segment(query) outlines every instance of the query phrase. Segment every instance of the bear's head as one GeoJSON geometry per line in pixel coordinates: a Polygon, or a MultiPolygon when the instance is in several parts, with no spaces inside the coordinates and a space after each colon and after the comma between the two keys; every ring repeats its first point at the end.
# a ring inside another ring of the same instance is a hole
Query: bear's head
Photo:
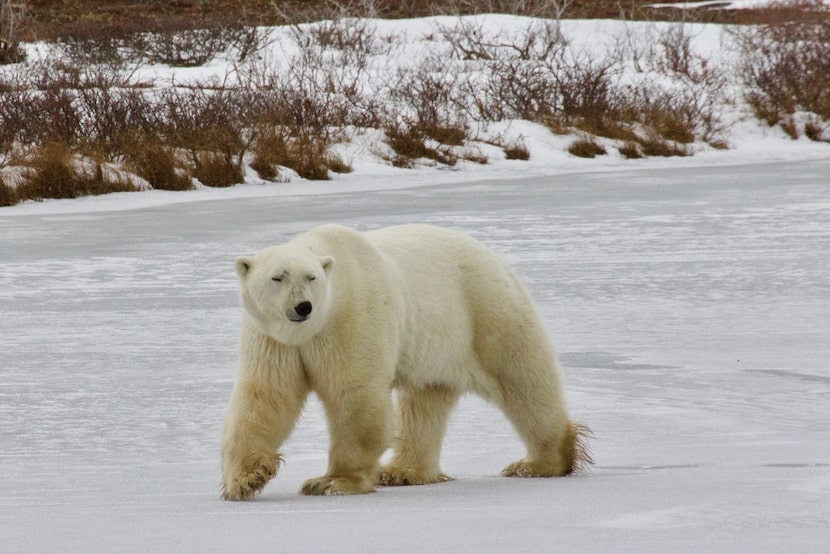
{"type": "Polygon", "coordinates": [[[312,339],[324,327],[330,306],[330,275],[334,265],[334,258],[327,256],[317,256],[309,249],[292,245],[280,245],[267,248],[252,256],[241,256],[236,259],[236,270],[240,280],[240,294],[242,303],[246,312],[261,331],[281,343],[289,345],[300,345],[312,339]]]}

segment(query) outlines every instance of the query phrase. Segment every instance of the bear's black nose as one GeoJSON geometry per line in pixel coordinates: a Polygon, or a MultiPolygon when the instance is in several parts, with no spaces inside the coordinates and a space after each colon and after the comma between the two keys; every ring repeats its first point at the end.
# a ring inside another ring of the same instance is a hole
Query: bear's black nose
{"type": "Polygon", "coordinates": [[[296,313],[301,317],[305,317],[309,315],[312,311],[312,305],[310,301],[305,301],[300,303],[294,308],[296,313]]]}

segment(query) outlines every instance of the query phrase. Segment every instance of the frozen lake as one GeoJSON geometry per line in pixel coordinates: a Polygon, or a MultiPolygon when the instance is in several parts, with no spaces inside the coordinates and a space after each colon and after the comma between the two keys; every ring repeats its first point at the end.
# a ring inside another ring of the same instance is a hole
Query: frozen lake
{"type": "Polygon", "coordinates": [[[830,532],[830,160],[712,168],[646,169],[372,192],[192,202],[131,211],[0,216],[0,552],[700,552],[827,552],[830,532]],[[457,409],[444,448],[441,466],[456,481],[424,487],[387,489],[362,497],[316,498],[297,495],[302,480],[324,473],[327,438],[319,404],[312,400],[287,446],[282,471],[253,503],[221,502],[218,442],[222,418],[234,376],[239,315],[233,259],[325,222],[339,222],[362,230],[405,222],[423,222],[462,228],[503,254],[528,283],[560,352],[572,414],[595,431],[593,471],[573,479],[527,480],[498,478],[498,470],[524,453],[498,410],[470,396],[457,409]]]}

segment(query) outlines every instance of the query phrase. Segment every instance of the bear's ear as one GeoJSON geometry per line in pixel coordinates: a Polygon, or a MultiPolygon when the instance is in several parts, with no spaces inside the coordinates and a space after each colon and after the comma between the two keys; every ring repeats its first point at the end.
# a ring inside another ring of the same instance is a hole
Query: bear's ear
{"type": "Polygon", "coordinates": [[[239,277],[245,277],[249,271],[252,265],[252,258],[247,256],[238,256],[235,261],[235,265],[236,271],[239,277]]]}
{"type": "Polygon", "coordinates": [[[330,256],[322,256],[318,258],[320,263],[324,271],[328,275],[331,271],[334,266],[335,259],[330,256]]]}

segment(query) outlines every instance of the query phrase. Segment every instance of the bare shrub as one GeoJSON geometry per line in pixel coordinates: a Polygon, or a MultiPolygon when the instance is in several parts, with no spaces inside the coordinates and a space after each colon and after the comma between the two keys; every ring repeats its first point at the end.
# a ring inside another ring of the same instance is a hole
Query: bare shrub
{"type": "Polygon", "coordinates": [[[139,22],[126,19],[113,24],[103,26],[94,22],[84,21],[64,26],[54,44],[57,54],[71,66],[82,68],[97,65],[102,65],[117,70],[124,69],[129,64],[138,64],[144,60],[145,30],[139,22]]]}
{"type": "Polygon", "coordinates": [[[566,46],[567,42],[562,34],[558,20],[542,19],[530,19],[525,27],[514,33],[507,34],[502,32],[495,35],[489,35],[485,32],[483,20],[459,18],[452,27],[438,24],[438,30],[451,47],[456,58],[464,60],[486,60],[490,61],[510,56],[523,60],[544,60],[549,59],[558,53],[566,46]]]}
{"type": "Polygon", "coordinates": [[[26,52],[18,42],[8,42],[0,39],[0,65],[20,63],[26,60],[26,52]]]}
{"type": "Polygon", "coordinates": [[[617,80],[619,68],[611,58],[596,60],[586,56],[579,56],[560,67],[555,74],[561,96],[562,114],[572,125],[594,134],[605,135],[615,128],[620,117],[621,105],[617,80]]]}
{"type": "Polygon", "coordinates": [[[674,142],[685,143],[692,143],[695,139],[695,126],[697,121],[693,114],[685,110],[684,98],[676,96],[670,92],[641,90],[635,92],[636,104],[635,112],[627,114],[631,119],[640,123],[653,134],[674,142]]]}
{"type": "Polygon", "coordinates": [[[390,37],[379,37],[375,24],[369,19],[378,17],[379,7],[373,0],[365,0],[358,2],[327,2],[312,8],[313,13],[302,10],[298,13],[280,12],[285,20],[289,22],[294,42],[301,49],[303,58],[302,63],[308,65],[310,55],[317,64],[326,66],[331,74],[330,82],[344,84],[347,79],[352,87],[357,82],[349,76],[366,72],[372,57],[388,54],[392,51],[394,40],[390,37]],[[315,21],[311,24],[300,24],[301,21],[315,21]]]}
{"type": "Polygon", "coordinates": [[[59,142],[73,148],[79,146],[88,152],[102,155],[109,160],[117,158],[123,149],[120,144],[122,135],[137,129],[147,131],[152,127],[151,116],[155,111],[143,90],[133,87],[126,79],[108,66],[69,67],[59,63],[44,63],[31,66],[25,75],[17,76],[5,91],[0,86],[0,124],[0,148],[7,151],[10,143],[25,145],[59,142]]]}
{"type": "Polygon", "coordinates": [[[289,5],[286,9],[282,7],[280,2],[273,2],[272,7],[283,22],[292,25],[296,25],[306,22],[337,20],[348,18],[370,19],[379,18],[390,5],[394,5],[399,0],[341,0],[336,1],[316,2],[304,2],[289,5]]]}
{"type": "Polygon", "coordinates": [[[656,64],[662,73],[667,74],[692,76],[697,71],[698,59],[692,48],[692,37],[683,21],[670,26],[667,31],[658,34],[656,51],[652,50],[651,54],[657,59],[651,62],[656,64]]]}
{"type": "Polygon", "coordinates": [[[713,59],[698,54],[692,47],[692,36],[689,26],[682,23],[674,23],[666,32],[660,34],[657,40],[657,48],[653,50],[650,62],[657,72],[670,77],[674,84],[671,90],[665,90],[660,104],[676,115],[676,128],[685,127],[684,132],[692,137],[682,141],[678,135],[663,134],[667,139],[690,143],[696,136],[710,143],[718,141],[729,126],[724,117],[724,111],[733,104],[734,100],[728,90],[729,81],[726,70],[713,59]]]}
{"type": "Polygon", "coordinates": [[[81,115],[80,138],[88,150],[99,152],[108,160],[112,160],[124,153],[130,147],[123,142],[129,141],[128,136],[137,132],[148,134],[157,126],[154,120],[154,107],[142,90],[133,88],[119,88],[104,86],[89,86],[80,88],[77,92],[77,106],[81,115]]]}
{"type": "Polygon", "coordinates": [[[54,141],[69,145],[75,145],[81,133],[82,115],[78,110],[74,91],[65,88],[58,82],[44,82],[44,88],[32,95],[30,107],[30,122],[24,141],[32,143],[41,143],[49,141],[54,141]]]}
{"type": "Polygon", "coordinates": [[[557,132],[564,131],[568,127],[576,127],[594,135],[613,136],[620,130],[618,123],[624,106],[624,97],[620,80],[622,66],[613,53],[597,56],[586,50],[573,46],[560,33],[555,45],[539,61],[541,67],[534,72],[532,81],[536,106],[542,106],[541,118],[534,118],[557,132]]]}
{"type": "Polygon", "coordinates": [[[393,134],[400,136],[416,136],[429,137],[441,143],[449,145],[461,145],[467,138],[467,128],[465,119],[459,106],[464,101],[459,98],[458,76],[447,63],[443,63],[438,57],[429,57],[414,68],[403,68],[399,70],[397,80],[388,87],[388,96],[395,104],[412,130],[402,133],[393,130],[393,134]]]}
{"type": "Polygon", "coordinates": [[[11,87],[7,88],[3,87],[0,91],[0,167],[6,166],[8,156],[13,152],[15,144],[22,142],[27,137],[31,123],[30,115],[32,100],[32,93],[28,90],[23,90],[11,87]]]}
{"type": "Polygon", "coordinates": [[[568,148],[569,153],[575,156],[585,158],[593,158],[599,155],[604,155],[607,153],[604,147],[591,138],[582,138],[573,142],[568,148]]]}
{"type": "Polygon", "coordinates": [[[25,61],[26,53],[19,43],[20,37],[28,17],[28,2],[24,0],[15,2],[11,0],[0,0],[0,65],[19,63],[25,61]]]}
{"type": "Polygon", "coordinates": [[[558,116],[561,109],[561,102],[558,84],[554,78],[555,74],[544,64],[537,61],[525,61],[510,57],[501,57],[489,63],[484,85],[484,90],[482,94],[469,93],[474,100],[469,104],[477,110],[473,113],[474,119],[495,121],[514,118],[536,121],[550,120],[558,116]]]}
{"type": "Polygon", "coordinates": [[[329,154],[329,147],[340,138],[351,116],[350,108],[340,103],[334,92],[322,93],[310,82],[280,80],[276,85],[262,100],[264,107],[258,122],[254,144],[254,163],[265,169],[266,175],[277,171],[278,166],[288,167],[304,178],[316,180],[326,180],[330,178],[329,171],[341,167],[342,161],[329,154]]]}
{"type": "MultiPolygon", "coordinates": [[[[471,14],[504,13],[540,18],[560,19],[565,16],[566,12],[572,16],[581,16],[579,5],[572,0],[546,0],[541,2],[521,0],[444,0],[440,2],[426,2],[433,12],[452,15],[471,14]]],[[[420,3],[416,0],[409,1],[416,6],[420,3]]],[[[596,4],[592,2],[586,4],[596,4]]]]}
{"type": "MultiPolygon", "coordinates": [[[[786,115],[799,111],[811,112],[824,120],[830,120],[830,16],[814,17],[810,11],[805,11],[805,18],[761,25],[756,27],[736,29],[734,33],[741,57],[739,75],[745,88],[745,98],[758,118],[772,125],[784,122],[786,115]]],[[[811,6],[821,12],[820,0],[802,2],[807,9],[811,6]]]]}
{"type": "Polygon", "coordinates": [[[531,23],[521,31],[488,37],[482,20],[461,19],[455,26],[440,29],[455,56],[470,61],[484,76],[461,80],[462,98],[458,103],[467,107],[465,111],[477,120],[526,119],[543,123],[553,131],[565,133],[574,127],[595,135],[638,143],[647,134],[657,135],[674,142],[689,143],[698,138],[714,143],[727,128],[723,115],[731,100],[727,92],[728,79],[721,67],[694,52],[689,27],[678,23],[662,34],[655,32],[650,47],[632,54],[632,45],[638,42],[630,37],[618,38],[616,49],[605,55],[598,56],[574,47],[562,34],[558,22],[531,23]],[[635,65],[643,76],[636,82],[622,83],[623,70],[630,55],[635,55],[635,65]]]}
{"type": "Polygon", "coordinates": [[[384,44],[378,40],[376,28],[365,18],[350,17],[346,14],[342,14],[333,19],[318,22],[308,27],[307,33],[316,44],[323,49],[331,49],[338,50],[346,56],[353,57],[368,54],[379,54],[385,51],[384,44]]]}
{"type": "Polygon", "coordinates": [[[250,110],[253,103],[243,92],[227,89],[210,90],[203,88],[192,88],[185,90],[168,89],[161,94],[160,103],[165,115],[160,125],[162,133],[171,146],[182,149],[187,152],[194,176],[206,183],[217,183],[219,187],[233,184],[227,181],[235,178],[237,183],[242,181],[242,161],[253,140],[250,130],[255,113],[250,110]]]}
{"type": "Polygon", "coordinates": [[[507,118],[520,118],[538,121],[551,118],[553,114],[559,111],[560,96],[552,65],[561,59],[568,43],[561,32],[558,21],[546,20],[530,20],[526,26],[514,32],[489,35],[485,32],[482,20],[459,19],[453,26],[437,26],[444,40],[450,45],[452,54],[459,59],[475,61],[484,72],[484,77],[457,80],[466,97],[458,104],[476,120],[499,120],[507,118]]]}
{"type": "Polygon", "coordinates": [[[175,29],[161,30],[148,37],[144,45],[148,63],[171,65],[175,67],[195,67],[203,65],[238,42],[240,26],[229,26],[213,24],[203,28],[175,29]]]}
{"type": "Polygon", "coordinates": [[[263,111],[273,114],[272,119],[282,124],[307,127],[318,135],[331,134],[329,129],[353,125],[380,127],[383,100],[375,88],[366,93],[367,82],[371,80],[368,74],[368,57],[362,56],[359,60],[342,58],[340,50],[333,56],[330,48],[319,44],[313,33],[314,27],[295,25],[292,37],[299,51],[288,60],[273,59],[266,55],[257,57],[237,66],[237,72],[246,89],[266,92],[263,101],[270,105],[263,111]]]}
{"type": "Polygon", "coordinates": [[[263,179],[275,179],[281,166],[290,168],[302,177],[310,179],[329,179],[329,171],[344,171],[348,165],[329,152],[330,146],[340,138],[348,126],[379,126],[381,109],[377,95],[366,95],[363,90],[365,66],[341,63],[324,52],[322,47],[306,34],[310,27],[296,25],[294,39],[300,49],[298,54],[282,65],[271,60],[255,60],[239,68],[246,88],[255,91],[253,101],[247,102],[246,112],[253,121],[250,128],[254,154],[253,165],[263,179]]]}

